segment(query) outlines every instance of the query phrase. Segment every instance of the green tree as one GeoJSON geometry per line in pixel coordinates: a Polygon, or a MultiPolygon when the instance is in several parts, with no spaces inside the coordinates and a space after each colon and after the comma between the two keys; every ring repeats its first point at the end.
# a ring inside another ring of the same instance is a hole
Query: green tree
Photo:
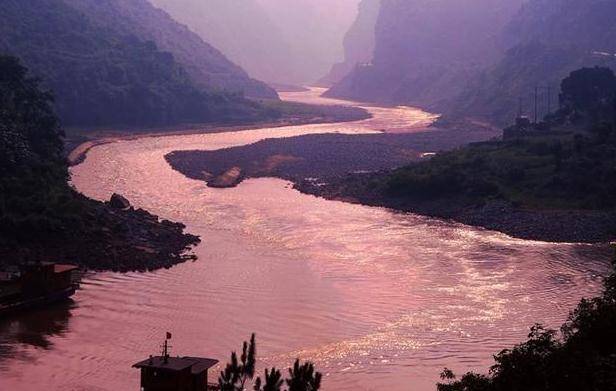
{"type": "Polygon", "coordinates": [[[297,359],[294,364],[293,368],[289,370],[290,378],[286,380],[288,391],[316,391],[320,389],[322,377],[321,373],[315,371],[313,363],[309,362],[300,365],[300,359],[297,359]]]}
{"type": "Polygon", "coordinates": [[[438,391],[515,391],[519,390],[546,391],[611,391],[616,389],[616,270],[605,281],[605,288],[602,296],[589,300],[583,300],[571,314],[568,321],[561,327],[560,333],[536,325],[532,328],[527,341],[510,349],[504,350],[495,356],[495,365],[491,368],[488,376],[471,373],[466,374],[458,380],[451,371],[445,370],[441,377],[444,383],[438,384],[438,391]]]}
{"type": "Polygon", "coordinates": [[[71,202],[71,191],[66,181],[68,172],[63,153],[63,134],[52,108],[52,97],[50,93],[40,89],[38,80],[29,77],[27,69],[14,57],[0,56],[0,245],[12,242],[20,243],[23,237],[35,237],[40,233],[58,233],[66,223],[68,217],[61,209],[71,202]]]}
{"type": "Polygon", "coordinates": [[[254,390],[257,391],[280,391],[284,383],[281,372],[275,368],[271,368],[271,372],[265,369],[265,373],[264,380],[265,378],[265,383],[262,388],[262,382],[260,377],[258,377],[255,383],[254,390]]]}
{"type": "MultiPolygon", "coordinates": [[[[7,153],[12,150],[12,154],[3,154],[0,159],[6,159],[13,155],[12,161],[4,160],[5,164],[18,163],[16,154],[23,153],[22,157],[29,155],[30,159],[28,163],[36,162],[41,163],[48,162],[55,164],[62,163],[63,145],[62,138],[64,134],[54,113],[52,107],[53,99],[51,93],[40,90],[39,81],[28,76],[28,70],[22,66],[18,59],[8,56],[0,56],[0,127],[2,147],[7,153]]],[[[6,169],[10,166],[3,164],[2,168],[6,169]]],[[[66,170],[63,170],[63,177],[66,178],[66,170]]]]}
{"type": "Polygon", "coordinates": [[[614,105],[616,97],[616,77],[610,68],[595,67],[593,68],[584,68],[574,71],[566,78],[561,82],[561,91],[560,100],[564,110],[576,120],[587,117],[594,123],[601,121],[612,121],[614,117],[614,105]]]}
{"type": "Polygon", "coordinates": [[[245,390],[246,381],[254,379],[256,364],[256,338],[254,333],[253,333],[249,342],[244,341],[240,360],[238,360],[236,352],[232,352],[231,357],[231,361],[221,373],[218,381],[221,391],[241,391],[245,390]]]}

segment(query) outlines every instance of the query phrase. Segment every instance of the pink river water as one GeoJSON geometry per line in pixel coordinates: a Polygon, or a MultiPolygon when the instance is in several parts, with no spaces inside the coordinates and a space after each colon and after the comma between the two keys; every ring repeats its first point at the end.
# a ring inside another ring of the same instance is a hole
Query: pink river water
{"type": "MultiPolygon", "coordinates": [[[[312,360],[324,375],[324,390],[433,390],[444,366],[460,371],[474,370],[485,371],[492,362],[492,354],[524,339],[530,326],[537,321],[556,328],[581,298],[595,295],[608,268],[609,252],[601,247],[571,244],[554,244],[520,240],[497,233],[448,222],[389,210],[320,199],[295,192],[285,181],[274,179],[248,180],[235,189],[213,190],[172,170],[162,157],[173,150],[198,149],[209,150],[248,144],[266,138],[330,132],[367,133],[384,130],[398,131],[425,126],[434,116],[411,108],[368,108],[374,118],[353,123],[299,126],[228,133],[141,138],[102,145],[92,149],[84,163],[71,169],[74,187],[92,198],[106,200],[114,192],[124,194],[134,204],[160,216],[185,223],[189,232],[202,236],[203,242],[194,251],[199,260],[152,273],[103,273],[87,276],[72,303],[0,320],[0,391],[139,390],[139,373],[130,365],[157,352],[166,331],[172,332],[172,354],[204,356],[226,361],[232,349],[239,349],[243,340],[256,331],[260,366],[286,367],[297,357],[312,360]]],[[[314,91],[284,95],[287,99],[329,104],[314,91]]]]}

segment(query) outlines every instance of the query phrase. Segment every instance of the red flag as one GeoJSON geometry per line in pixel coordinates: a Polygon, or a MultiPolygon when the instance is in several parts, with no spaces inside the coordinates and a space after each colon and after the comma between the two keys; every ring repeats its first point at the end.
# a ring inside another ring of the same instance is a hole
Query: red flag
{"type": "Polygon", "coordinates": [[[170,339],[172,338],[172,334],[169,332],[167,332],[166,335],[166,339],[170,339]]]}

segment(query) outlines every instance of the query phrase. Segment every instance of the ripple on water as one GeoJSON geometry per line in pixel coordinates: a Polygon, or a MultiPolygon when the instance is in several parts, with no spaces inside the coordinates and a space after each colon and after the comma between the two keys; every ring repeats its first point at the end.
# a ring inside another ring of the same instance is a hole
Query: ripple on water
{"type": "MultiPolygon", "coordinates": [[[[21,317],[0,324],[0,388],[19,390],[96,390],[137,389],[138,377],[130,364],[157,351],[164,332],[173,331],[173,353],[210,356],[225,360],[253,330],[257,333],[261,365],[287,366],[297,356],[315,361],[325,375],[326,390],[432,390],[444,365],[457,370],[485,370],[491,363],[492,354],[525,338],[529,326],[538,321],[557,327],[581,297],[595,295],[608,268],[609,253],[603,247],[540,243],[513,239],[502,234],[413,215],[319,199],[296,192],[283,181],[272,179],[248,180],[235,189],[213,190],[170,169],[162,157],[171,150],[214,149],[256,142],[263,138],[327,132],[362,133],[379,131],[385,127],[402,128],[427,121],[431,116],[410,108],[369,108],[374,118],[356,123],[301,126],[222,134],[161,137],[118,142],[94,148],[84,163],[72,170],[74,185],[88,196],[105,200],[114,192],[126,194],[132,203],[166,218],[185,222],[190,232],[201,235],[204,242],[194,250],[201,260],[150,273],[101,273],[88,276],[72,307],[37,315],[36,319],[21,317]],[[23,335],[34,335],[40,340],[38,346],[23,335]]],[[[302,99],[321,102],[312,92],[302,99]]]]}

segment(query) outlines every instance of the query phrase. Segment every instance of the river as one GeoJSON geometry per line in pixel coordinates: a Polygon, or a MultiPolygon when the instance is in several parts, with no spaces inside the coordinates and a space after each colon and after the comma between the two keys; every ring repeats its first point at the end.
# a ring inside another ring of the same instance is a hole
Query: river
{"type": "MultiPolygon", "coordinates": [[[[297,357],[313,360],[324,375],[324,390],[433,390],[444,366],[460,371],[475,370],[484,371],[492,364],[492,354],[524,339],[530,326],[537,321],[556,328],[581,298],[595,295],[600,290],[601,276],[607,273],[609,254],[604,247],[570,244],[552,244],[514,239],[505,235],[445,221],[312,197],[293,190],[286,181],[275,179],[247,180],[235,189],[211,189],[172,170],[162,157],[170,151],[190,149],[215,149],[252,143],[265,138],[329,132],[360,133],[420,128],[432,119],[431,115],[412,108],[368,108],[374,118],[353,123],[297,126],[226,133],[139,138],[101,145],[91,149],[84,163],[72,169],[72,182],[77,189],[90,197],[105,200],[115,191],[124,195],[134,204],[168,219],[185,222],[189,232],[202,236],[203,243],[193,250],[200,259],[153,273],[101,273],[88,276],[72,303],[0,321],[0,390],[94,390],[117,391],[138,389],[139,373],[130,365],[158,351],[166,331],[172,332],[172,354],[206,356],[226,362],[232,349],[239,349],[243,341],[256,331],[260,366],[287,367],[297,357]]],[[[328,104],[313,91],[284,95],[288,99],[328,104]]]]}

